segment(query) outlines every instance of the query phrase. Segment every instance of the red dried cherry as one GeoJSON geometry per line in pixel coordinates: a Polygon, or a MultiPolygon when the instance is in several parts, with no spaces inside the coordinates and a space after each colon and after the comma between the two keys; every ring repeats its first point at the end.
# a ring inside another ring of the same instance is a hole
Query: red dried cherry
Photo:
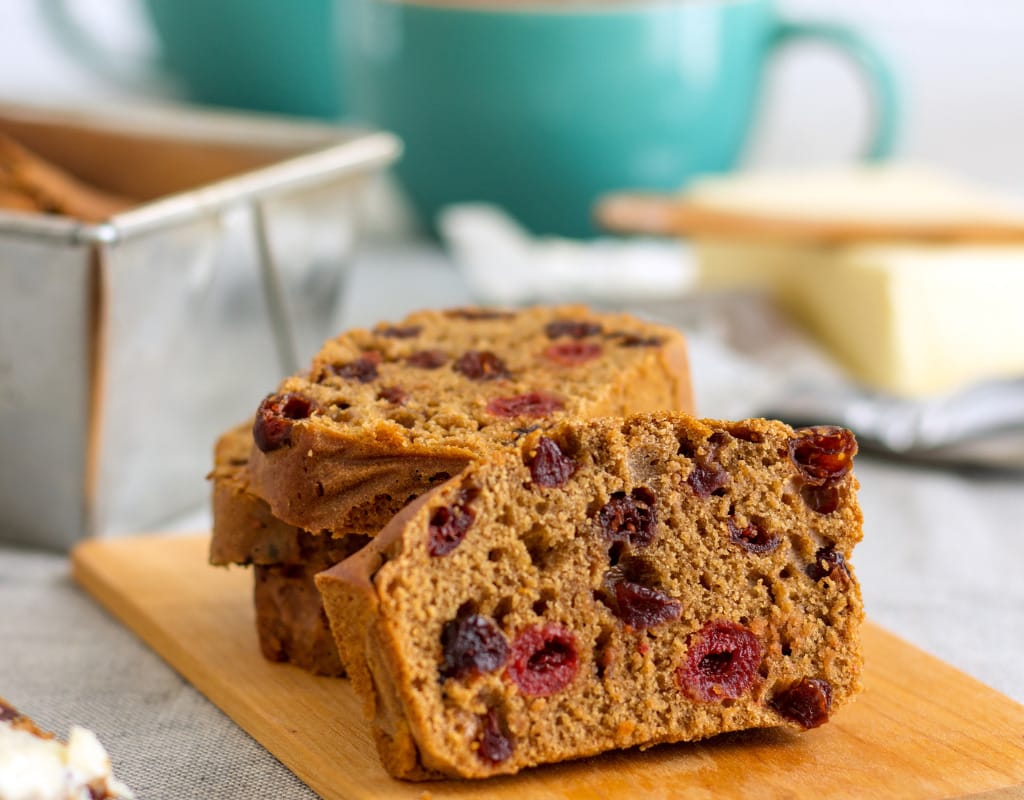
{"type": "Polygon", "coordinates": [[[698,497],[706,499],[728,485],[730,481],[730,475],[723,467],[713,460],[713,454],[705,457],[696,459],[687,480],[688,484],[698,497]]]}
{"type": "Polygon", "coordinates": [[[731,542],[739,545],[749,552],[757,554],[763,554],[771,552],[777,548],[781,541],[781,537],[777,534],[769,532],[753,521],[742,529],[730,518],[726,521],[731,542]]]}
{"type": "Polygon", "coordinates": [[[391,386],[387,387],[382,387],[377,394],[378,399],[384,400],[389,403],[395,405],[403,405],[407,400],[409,396],[408,392],[397,386],[391,386]]]}
{"type": "Polygon", "coordinates": [[[576,463],[564,453],[555,441],[547,437],[540,437],[537,443],[536,449],[526,462],[529,467],[533,482],[538,486],[546,488],[557,488],[563,486],[576,470],[576,463]]]}
{"type": "Polygon", "coordinates": [[[626,542],[632,545],[648,546],[653,540],[657,523],[656,500],[654,493],[645,487],[636,487],[628,497],[624,492],[613,493],[611,500],[600,509],[597,515],[597,521],[599,528],[605,537],[614,542],[626,542]]]}
{"type": "Polygon", "coordinates": [[[824,679],[803,677],[798,681],[774,696],[769,703],[780,715],[806,729],[818,727],[828,721],[831,708],[832,692],[830,684],[824,679]]]}
{"type": "Polygon", "coordinates": [[[340,365],[331,365],[327,368],[336,375],[344,379],[356,380],[362,383],[370,382],[378,377],[378,366],[381,356],[377,353],[368,353],[351,362],[340,365]]]}
{"type": "Polygon", "coordinates": [[[815,426],[796,430],[796,436],[789,441],[790,457],[807,483],[811,485],[820,486],[829,481],[836,481],[843,477],[850,469],[858,448],[854,434],[850,430],[837,426],[815,426]]]}
{"type": "Polygon", "coordinates": [[[442,678],[462,679],[474,674],[490,673],[500,669],[508,659],[509,647],[504,636],[493,621],[479,614],[456,616],[442,627],[441,638],[443,660],[439,672],[442,678]]]}
{"type": "Polygon", "coordinates": [[[753,430],[749,425],[747,421],[741,421],[739,422],[727,423],[727,430],[730,436],[745,442],[758,444],[764,442],[764,436],[761,432],[753,430]]]}
{"type": "Polygon", "coordinates": [[[615,583],[615,607],[611,610],[623,623],[636,630],[643,630],[678,618],[681,613],[681,603],[676,599],[659,590],[624,580],[615,583]]]}
{"type": "Polygon", "coordinates": [[[602,350],[601,345],[593,342],[566,342],[549,345],[544,351],[544,355],[550,360],[559,365],[569,367],[581,365],[600,357],[602,350]]]}
{"type": "Polygon", "coordinates": [[[528,627],[519,634],[513,644],[511,660],[506,673],[523,694],[530,697],[542,697],[551,695],[567,687],[574,679],[578,670],[578,654],[574,635],[556,624],[528,627]]]}
{"type": "Polygon", "coordinates": [[[827,482],[820,486],[806,485],[801,488],[801,497],[809,508],[819,514],[828,515],[834,512],[840,505],[840,492],[838,486],[831,482],[827,482]]]}
{"type": "MultiPolygon", "coordinates": [[[[659,572],[653,563],[640,556],[622,552],[624,545],[620,542],[612,545],[610,556],[611,566],[604,574],[600,588],[594,592],[594,598],[608,607],[616,617],[621,618],[617,585],[626,583],[641,587],[651,588],[659,582],[660,578],[659,572]]],[[[630,594],[629,588],[625,593],[630,594]]],[[[630,602],[628,597],[625,602],[630,602]]]]}
{"type": "Polygon", "coordinates": [[[502,360],[491,351],[482,351],[470,350],[463,354],[454,364],[454,370],[473,380],[489,381],[511,377],[508,369],[502,360]]]}
{"type": "Polygon", "coordinates": [[[534,418],[541,418],[564,408],[564,401],[556,395],[541,390],[507,397],[500,397],[490,400],[485,407],[486,413],[493,416],[505,418],[521,417],[534,418]]]}
{"type": "Polygon", "coordinates": [[[414,338],[420,334],[422,330],[422,326],[414,325],[412,326],[389,326],[376,330],[375,333],[381,337],[390,338],[403,339],[414,338]]]}
{"type": "Polygon", "coordinates": [[[477,740],[478,746],[476,750],[477,756],[486,763],[493,764],[501,763],[510,758],[514,750],[514,744],[509,733],[505,729],[496,710],[491,708],[480,719],[480,734],[477,740]]]}
{"type": "Polygon", "coordinates": [[[685,663],[678,668],[676,676],[680,688],[692,699],[703,702],[713,702],[740,697],[752,686],[761,660],[762,652],[760,643],[754,634],[744,626],[723,620],[707,622],[691,639],[685,663]]]}
{"type": "Polygon", "coordinates": [[[430,519],[428,527],[428,553],[435,557],[445,555],[453,550],[461,543],[475,519],[475,512],[467,506],[474,500],[478,493],[476,489],[463,489],[458,492],[456,502],[452,505],[436,509],[430,519]]]}
{"type": "Polygon", "coordinates": [[[444,365],[448,360],[448,356],[443,351],[437,350],[425,350],[414,353],[407,357],[406,362],[409,366],[425,369],[436,369],[444,365]]]}
{"type": "Polygon", "coordinates": [[[309,397],[296,393],[273,394],[263,400],[257,410],[253,426],[253,436],[256,445],[264,454],[291,444],[291,433],[293,421],[308,418],[316,408],[316,404],[309,397]]]}
{"type": "Polygon", "coordinates": [[[580,320],[567,320],[555,320],[545,325],[545,331],[549,339],[555,339],[564,337],[579,339],[602,333],[602,325],[599,323],[580,320]]]}
{"type": "Polygon", "coordinates": [[[837,583],[844,584],[849,580],[850,574],[843,554],[832,547],[825,547],[816,550],[814,562],[806,567],[806,572],[814,581],[819,581],[827,577],[837,583]]]}

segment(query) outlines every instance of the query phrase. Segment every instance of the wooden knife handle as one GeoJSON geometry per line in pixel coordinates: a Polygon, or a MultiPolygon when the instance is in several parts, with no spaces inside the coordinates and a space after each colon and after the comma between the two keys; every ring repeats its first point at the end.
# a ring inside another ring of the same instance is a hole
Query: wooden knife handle
{"type": "Polygon", "coordinates": [[[1001,243],[1024,243],[1024,220],[909,222],[874,220],[828,220],[766,215],[712,208],[679,196],[659,194],[621,193],[600,198],[595,208],[595,216],[601,226],[613,232],[624,233],[692,237],[696,236],[805,244],[836,244],[854,241],[903,241],[1001,243]]]}

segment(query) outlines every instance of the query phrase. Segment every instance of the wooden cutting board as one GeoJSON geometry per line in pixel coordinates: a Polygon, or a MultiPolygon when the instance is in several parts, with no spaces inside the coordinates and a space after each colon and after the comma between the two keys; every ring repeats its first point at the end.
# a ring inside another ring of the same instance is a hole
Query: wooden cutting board
{"type": "Polygon", "coordinates": [[[358,702],[346,680],[318,678],[291,666],[268,663],[260,656],[254,630],[250,575],[242,568],[213,568],[206,564],[207,537],[149,537],[85,542],[72,555],[75,579],[171,665],[325,799],[358,798],[465,798],[647,800],[672,797],[701,798],[939,798],[982,795],[988,800],[1024,796],[1024,707],[873,625],[865,626],[865,692],[826,726],[803,734],[782,730],[742,732],[695,744],[663,745],[644,752],[630,751],[530,770],[513,777],[478,782],[406,783],[390,779],[380,766],[358,702]]]}

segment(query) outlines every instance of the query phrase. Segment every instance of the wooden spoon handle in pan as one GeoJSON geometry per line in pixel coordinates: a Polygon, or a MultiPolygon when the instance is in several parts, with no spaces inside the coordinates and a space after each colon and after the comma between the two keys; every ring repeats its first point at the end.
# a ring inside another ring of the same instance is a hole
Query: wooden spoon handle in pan
{"type": "Polygon", "coordinates": [[[0,208],[23,211],[61,214],[87,222],[102,222],[132,206],[134,202],[126,198],[118,197],[86,184],[36,154],[6,135],[0,133],[0,208]]]}
{"type": "Polygon", "coordinates": [[[913,222],[874,220],[834,220],[787,217],[711,208],[674,195],[620,193],[600,199],[595,209],[596,221],[603,227],[616,233],[710,237],[811,244],[829,244],[853,241],[901,241],[999,243],[1024,243],[1024,221],[1004,220],[925,221],[913,222]]]}

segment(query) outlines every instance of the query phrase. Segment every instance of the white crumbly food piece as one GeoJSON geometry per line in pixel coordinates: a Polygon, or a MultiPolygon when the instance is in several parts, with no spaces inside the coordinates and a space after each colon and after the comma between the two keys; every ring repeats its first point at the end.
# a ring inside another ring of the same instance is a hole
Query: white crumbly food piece
{"type": "MultiPolygon", "coordinates": [[[[842,246],[819,246],[705,239],[696,242],[701,284],[707,287],[758,287],[770,291],[782,305],[821,339],[855,379],[870,387],[900,396],[915,397],[954,392],[982,380],[1024,376],[1024,315],[1018,310],[1024,291],[1024,246],[1012,245],[893,243],[858,243],[842,246]]],[[[907,167],[873,167],[804,175],[739,177],[710,182],[692,196],[715,207],[776,215],[849,221],[879,219],[914,221],[1024,219],[1024,214],[1008,199],[938,173],[907,167]]]]}
{"type": "Polygon", "coordinates": [[[105,797],[111,800],[129,800],[135,796],[112,775],[110,761],[103,747],[92,732],[80,727],[72,727],[67,744],[51,739],[43,738],[0,722],[0,800],[94,800],[105,797]]]}

